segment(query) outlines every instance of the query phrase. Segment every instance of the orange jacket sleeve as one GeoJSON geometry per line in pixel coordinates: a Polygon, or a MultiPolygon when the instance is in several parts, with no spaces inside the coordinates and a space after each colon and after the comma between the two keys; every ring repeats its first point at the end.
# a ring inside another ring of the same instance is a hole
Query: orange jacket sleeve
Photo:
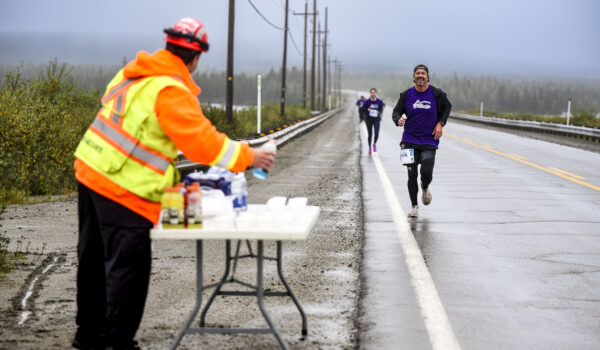
{"type": "Polygon", "coordinates": [[[160,125],[165,133],[183,153],[189,160],[208,165],[218,165],[235,172],[243,171],[253,163],[254,151],[249,145],[230,140],[226,135],[216,130],[215,126],[206,118],[196,97],[190,93],[178,87],[171,86],[164,89],[159,93],[155,106],[155,111],[160,125]]]}

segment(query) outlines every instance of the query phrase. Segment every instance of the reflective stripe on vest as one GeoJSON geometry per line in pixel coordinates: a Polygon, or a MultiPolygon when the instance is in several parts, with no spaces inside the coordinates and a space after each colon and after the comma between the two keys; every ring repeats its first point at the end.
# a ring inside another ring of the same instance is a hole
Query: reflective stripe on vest
{"type": "Polygon", "coordinates": [[[140,77],[136,78],[131,78],[127,79],[120,83],[109,91],[102,99],[102,103],[105,104],[114,96],[114,94],[118,92],[125,87],[130,84],[140,79],[140,77]]]}
{"type": "Polygon", "coordinates": [[[158,95],[164,87],[175,86],[188,91],[190,89],[179,78],[171,76],[151,76],[133,79],[124,79],[122,69],[111,81],[102,100],[102,105],[94,120],[84,135],[75,152],[76,157],[112,182],[133,194],[153,202],[160,202],[161,196],[166,186],[171,186],[180,179],[174,161],[177,156],[177,148],[161,128],[154,110],[158,95]]]}
{"type": "Polygon", "coordinates": [[[222,167],[229,168],[233,167],[239,155],[241,147],[238,142],[232,141],[228,138],[225,138],[225,142],[224,142],[219,154],[209,165],[214,165],[216,164],[222,167]]]}
{"type": "Polygon", "coordinates": [[[170,163],[169,160],[153,153],[149,150],[144,149],[135,138],[119,127],[118,124],[114,126],[110,125],[100,117],[96,117],[91,127],[94,132],[117,148],[123,154],[156,171],[161,173],[165,173],[170,163]]]}
{"type": "Polygon", "coordinates": [[[124,109],[123,100],[129,89],[137,81],[142,78],[140,77],[136,78],[130,78],[125,80],[112,89],[102,99],[102,101],[104,108],[115,96],[116,100],[112,113],[111,118],[115,124],[120,124],[121,119],[124,109]]]}

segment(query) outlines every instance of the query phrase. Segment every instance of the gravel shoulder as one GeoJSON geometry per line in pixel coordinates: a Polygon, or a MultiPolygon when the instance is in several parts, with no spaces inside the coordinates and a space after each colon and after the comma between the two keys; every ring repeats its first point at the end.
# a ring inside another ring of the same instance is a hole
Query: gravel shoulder
{"type": "MultiPolygon", "coordinates": [[[[263,203],[272,196],[307,196],[310,204],[321,206],[321,217],[307,241],[284,243],[284,272],[308,316],[308,337],[301,338],[301,317],[290,298],[266,298],[265,306],[291,349],[354,349],[358,338],[356,326],[360,288],[359,273],[363,240],[362,182],[359,161],[360,148],[357,127],[352,109],[348,109],[331,118],[309,133],[290,142],[278,152],[276,165],[266,182],[255,180],[248,174],[250,203],[263,203]]],[[[77,266],[76,251],[77,237],[76,198],[56,202],[8,207],[0,230],[12,240],[9,248],[28,252],[28,262],[20,265],[0,283],[0,349],[68,349],[75,330],[75,279],[77,266]]],[[[195,299],[195,243],[185,241],[156,241],[153,246],[153,261],[151,283],[144,316],[137,337],[144,349],[166,349],[189,314],[195,299]]],[[[206,318],[209,326],[261,327],[266,326],[253,297],[218,297],[206,318]]],[[[272,335],[205,335],[185,335],[179,349],[278,349],[279,345],[272,335]]],[[[205,283],[216,282],[223,272],[224,263],[223,242],[204,243],[205,283]]],[[[255,263],[243,261],[238,266],[235,277],[251,283],[255,282],[255,263]]],[[[277,281],[275,263],[265,262],[265,287],[275,291],[283,288],[277,281]]],[[[265,242],[265,255],[275,256],[275,242],[265,242]]],[[[205,303],[209,292],[204,292],[205,303]]],[[[247,251],[242,244],[242,254],[247,251]]]]}

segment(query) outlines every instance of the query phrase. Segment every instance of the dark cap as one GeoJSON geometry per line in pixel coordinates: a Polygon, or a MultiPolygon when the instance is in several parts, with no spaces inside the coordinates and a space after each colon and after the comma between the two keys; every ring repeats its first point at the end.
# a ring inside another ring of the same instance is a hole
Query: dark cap
{"type": "Polygon", "coordinates": [[[429,76],[429,71],[427,66],[423,64],[420,64],[416,66],[415,67],[413,71],[413,75],[418,69],[422,69],[426,71],[428,76],[429,76]]]}

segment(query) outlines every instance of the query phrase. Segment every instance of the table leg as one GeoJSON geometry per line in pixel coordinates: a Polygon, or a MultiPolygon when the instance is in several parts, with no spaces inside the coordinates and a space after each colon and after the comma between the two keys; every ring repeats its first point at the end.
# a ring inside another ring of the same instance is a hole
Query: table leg
{"type": "Polygon", "coordinates": [[[208,310],[211,305],[223,286],[227,283],[227,279],[229,275],[230,271],[230,258],[231,254],[230,251],[231,241],[226,239],[226,256],[225,260],[226,262],[225,271],[219,283],[214,290],[203,309],[202,309],[200,321],[200,327],[205,327],[205,318],[208,310]]]}
{"type": "Polygon", "coordinates": [[[199,310],[202,303],[202,293],[203,289],[202,272],[202,265],[203,251],[202,240],[197,240],[197,259],[197,288],[196,303],[193,310],[182,328],[177,335],[171,347],[171,350],[175,350],[178,346],[183,337],[189,329],[191,324],[193,320],[196,316],[199,310]]]}
{"type": "Polygon", "coordinates": [[[250,256],[254,256],[250,242],[250,240],[246,240],[246,242],[249,253],[250,256]]]}
{"type": "Polygon", "coordinates": [[[277,241],[277,268],[279,276],[287,291],[290,296],[297,307],[301,315],[302,319],[302,336],[307,335],[307,319],[304,311],[299,301],[293,292],[283,274],[282,263],[282,241],[277,241]]]}
{"type": "Polygon", "coordinates": [[[271,320],[269,315],[266,310],[263,303],[263,296],[264,292],[263,283],[263,241],[259,240],[257,244],[258,255],[257,258],[257,298],[259,307],[268,325],[273,332],[283,350],[289,350],[288,346],[283,339],[281,335],[271,320]]]}

